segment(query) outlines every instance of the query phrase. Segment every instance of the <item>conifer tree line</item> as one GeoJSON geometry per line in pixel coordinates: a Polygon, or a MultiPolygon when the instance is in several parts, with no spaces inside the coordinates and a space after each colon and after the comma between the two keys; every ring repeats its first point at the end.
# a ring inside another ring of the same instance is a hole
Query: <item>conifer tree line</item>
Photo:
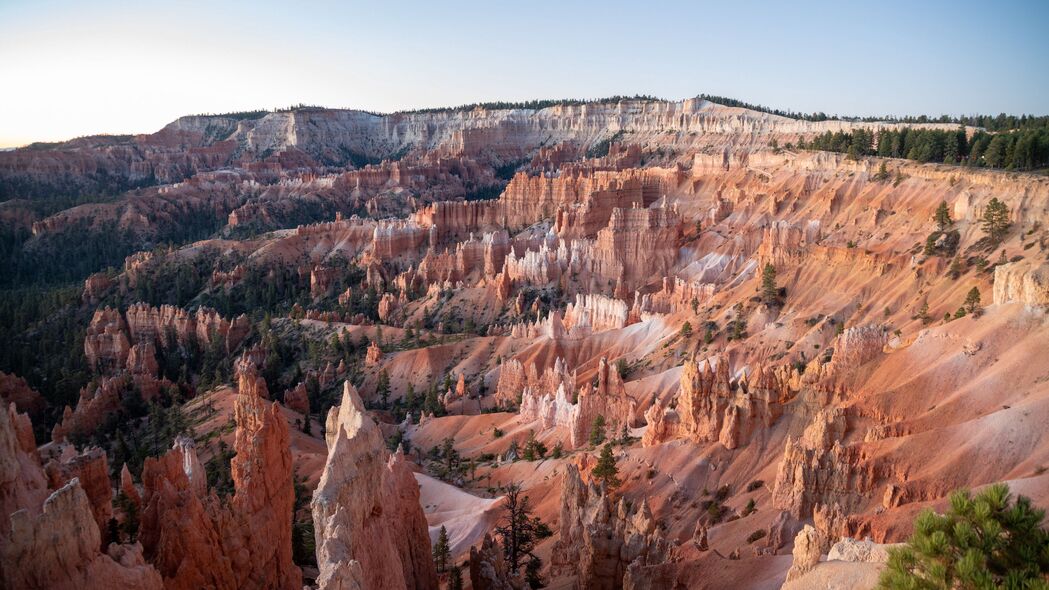
{"type": "Polygon", "coordinates": [[[905,128],[898,130],[883,130],[876,132],[866,128],[857,129],[852,132],[827,132],[808,141],[798,141],[798,148],[846,153],[852,158],[875,155],[882,157],[904,158],[920,162],[933,162],[1012,170],[1031,170],[1049,166],[1049,122],[1040,127],[1031,127],[1005,132],[989,133],[980,129],[968,138],[964,126],[954,130],[905,128]]]}

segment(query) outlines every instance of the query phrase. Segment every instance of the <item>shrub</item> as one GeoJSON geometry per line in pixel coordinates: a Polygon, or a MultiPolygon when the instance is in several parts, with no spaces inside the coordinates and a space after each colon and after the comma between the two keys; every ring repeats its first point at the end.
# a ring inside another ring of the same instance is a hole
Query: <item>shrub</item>
{"type": "Polygon", "coordinates": [[[746,542],[750,544],[765,537],[768,532],[764,529],[760,529],[753,532],[747,537],[746,542]]]}
{"type": "Polygon", "coordinates": [[[926,508],[915,520],[913,535],[904,547],[889,549],[889,561],[879,580],[879,588],[887,590],[918,588],[942,589],[959,588],[1045,588],[1045,577],[1049,572],[1049,532],[1040,526],[1046,512],[1032,506],[1028,498],[1019,496],[1014,502],[1006,484],[996,484],[974,497],[966,489],[951,494],[949,511],[941,516],[926,508]]]}

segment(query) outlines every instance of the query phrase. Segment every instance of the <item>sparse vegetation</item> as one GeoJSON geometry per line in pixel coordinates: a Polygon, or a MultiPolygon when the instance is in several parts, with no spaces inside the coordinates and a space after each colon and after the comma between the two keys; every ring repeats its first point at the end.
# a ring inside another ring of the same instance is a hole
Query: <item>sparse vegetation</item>
{"type": "Polygon", "coordinates": [[[943,515],[926,508],[915,520],[913,534],[904,547],[890,549],[888,566],[881,576],[878,587],[884,590],[980,588],[1045,588],[1049,569],[1049,532],[1040,525],[1046,512],[1033,506],[1028,498],[1021,496],[1014,499],[1005,484],[995,484],[975,496],[965,490],[951,494],[949,510],[943,515]]]}
{"type": "Polygon", "coordinates": [[[602,449],[600,456],[592,472],[593,477],[604,484],[606,488],[611,490],[617,488],[621,483],[618,474],[618,469],[612,449],[611,443],[606,443],[602,449]]]}
{"type": "Polygon", "coordinates": [[[1005,236],[1010,225],[1009,216],[1009,209],[1004,203],[993,197],[984,210],[981,220],[982,229],[988,236],[994,244],[1000,243],[1005,236]]]}
{"type": "Polygon", "coordinates": [[[605,426],[606,421],[603,415],[598,415],[593,422],[589,436],[589,443],[592,447],[596,447],[600,445],[604,442],[606,437],[605,426]]]}

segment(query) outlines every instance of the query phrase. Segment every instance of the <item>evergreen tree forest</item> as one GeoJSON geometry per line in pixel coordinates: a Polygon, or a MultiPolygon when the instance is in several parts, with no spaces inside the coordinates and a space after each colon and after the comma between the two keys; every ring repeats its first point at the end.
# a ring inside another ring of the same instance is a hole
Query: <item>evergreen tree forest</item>
{"type": "Polygon", "coordinates": [[[876,133],[869,129],[858,129],[852,132],[827,132],[808,141],[799,141],[797,148],[847,153],[850,157],[875,156],[908,159],[924,163],[930,162],[1023,171],[1035,170],[1049,166],[1049,121],[1040,126],[1032,126],[1006,131],[989,133],[981,129],[969,136],[963,126],[954,130],[905,128],[898,130],[883,130],[876,133]]]}

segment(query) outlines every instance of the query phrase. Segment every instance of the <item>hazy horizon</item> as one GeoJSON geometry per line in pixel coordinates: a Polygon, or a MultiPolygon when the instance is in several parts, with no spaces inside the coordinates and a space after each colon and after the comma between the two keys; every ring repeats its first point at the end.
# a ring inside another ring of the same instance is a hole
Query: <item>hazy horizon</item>
{"type": "Polygon", "coordinates": [[[991,22],[975,2],[933,2],[917,7],[893,0],[874,7],[842,6],[829,2],[780,5],[667,2],[642,9],[628,3],[537,2],[524,8],[460,1],[454,7],[408,2],[394,10],[376,2],[312,3],[292,8],[274,3],[206,3],[195,0],[175,6],[148,1],[129,6],[110,0],[87,6],[65,0],[31,3],[0,1],[0,77],[17,90],[0,96],[0,148],[99,134],[152,133],[182,115],[283,108],[299,103],[382,112],[486,102],[647,94],[675,101],[706,93],[785,110],[855,116],[1049,114],[1049,70],[1042,64],[1049,53],[1049,4],[1026,0],[999,3],[991,22]]]}

